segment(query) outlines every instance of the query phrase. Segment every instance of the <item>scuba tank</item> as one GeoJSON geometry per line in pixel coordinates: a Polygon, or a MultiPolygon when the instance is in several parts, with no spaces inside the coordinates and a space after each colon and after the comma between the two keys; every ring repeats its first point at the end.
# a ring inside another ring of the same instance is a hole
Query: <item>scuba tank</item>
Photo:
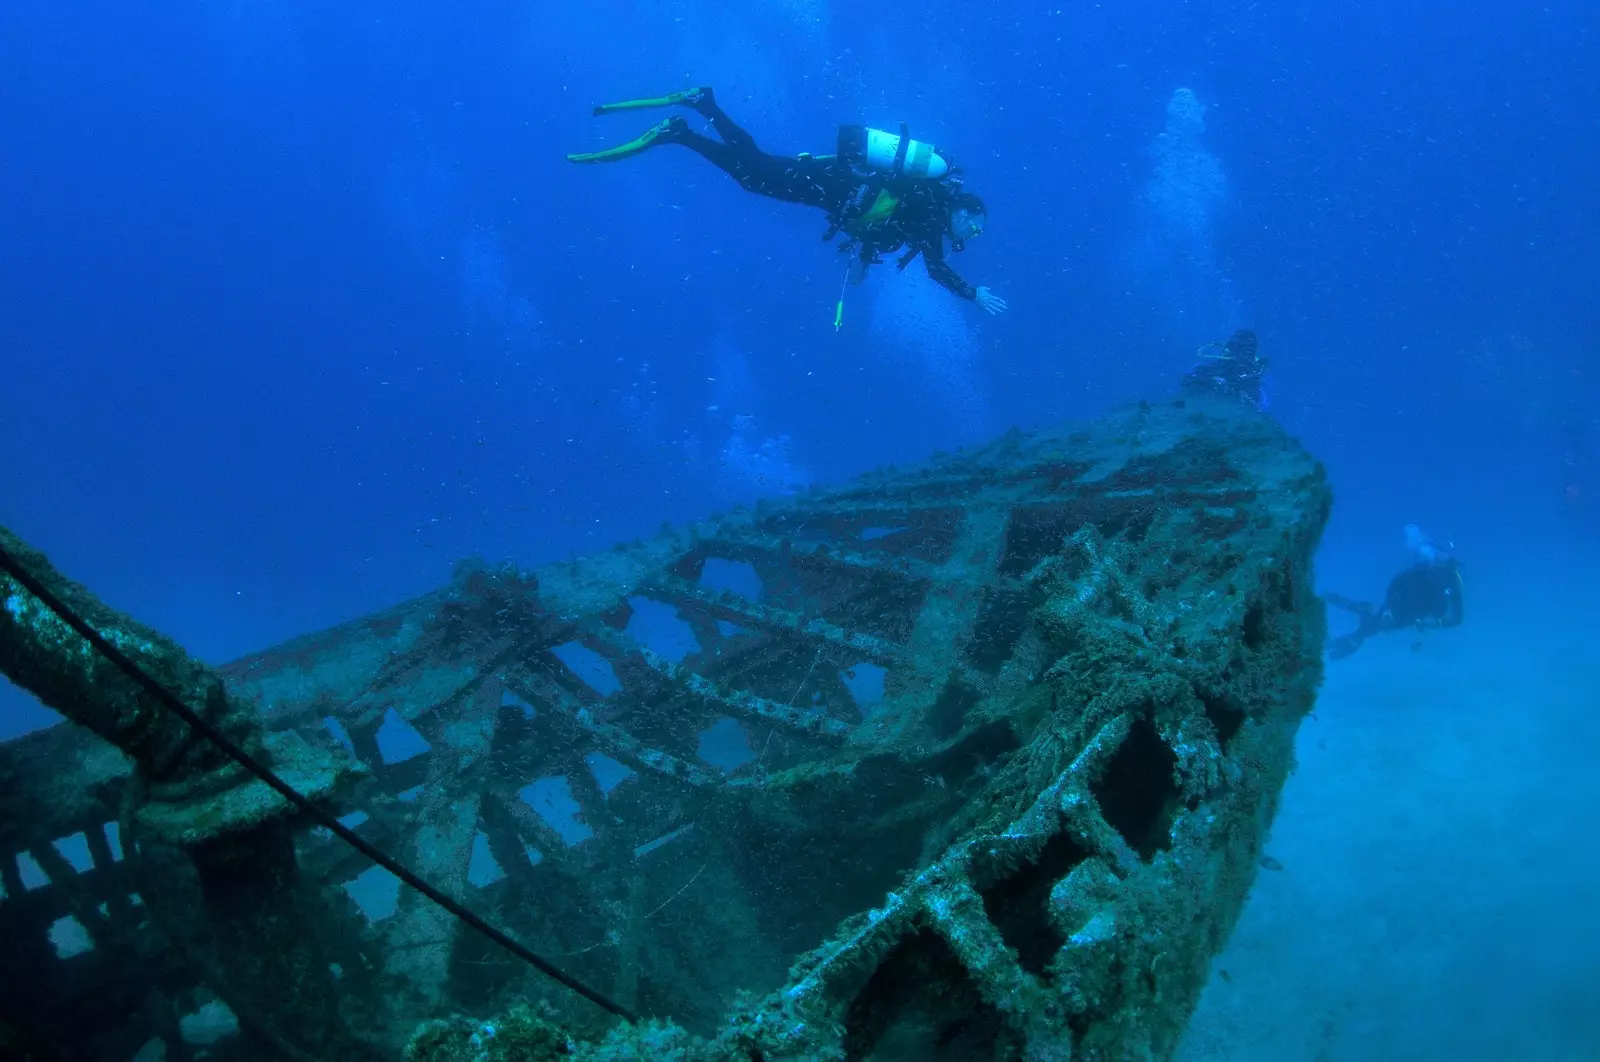
{"type": "Polygon", "coordinates": [[[933,145],[911,139],[907,123],[902,123],[898,134],[858,125],[841,126],[838,133],[837,156],[851,165],[908,178],[938,180],[951,172],[950,164],[933,145]]]}
{"type": "Polygon", "coordinates": [[[907,123],[901,123],[899,135],[859,125],[846,125],[839,128],[836,158],[850,167],[860,180],[852,198],[830,217],[830,227],[822,237],[830,242],[839,231],[846,230],[855,239],[887,222],[906,194],[905,181],[937,183],[959,190],[962,174],[933,145],[911,139],[907,123]]]}
{"type": "MultiPolygon", "coordinates": [[[[829,217],[830,225],[821,239],[828,243],[843,229],[849,237],[838,250],[851,256],[836,306],[835,329],[841,326],[845,290],[863,280],[867,269],[881,261],[880,251],[896,251],[902,242],[893,239],[893,247],[872,241],[873,232],[888,223],[906,193],[902,180],[938,182],[959,190],[962,175],[934,145],[911,139],[908,123],[901,123],[897,134],[859,125],[846,125],[839,127],[835,157],[850,167],[860,177],[868,177],[859,184],[850,200],[829,217]],[[888,176],[889,182],[869,178],[874,173],[888,176]]],[[[921,251],[914,247],[897,260],[898,269],[904,270],[921,251]]]]}

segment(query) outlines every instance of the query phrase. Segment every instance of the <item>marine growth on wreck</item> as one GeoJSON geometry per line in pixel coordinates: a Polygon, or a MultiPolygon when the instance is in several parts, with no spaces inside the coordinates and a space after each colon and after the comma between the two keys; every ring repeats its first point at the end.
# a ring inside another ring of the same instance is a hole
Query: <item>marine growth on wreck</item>
{"type": "Polygon", "coordinates": [[[527,571],[467,562],[445,589],[212,670],[136,620],[115,613],[9,534],[3,544],[29,574],[215,731],[399,866],[568,979],[566,985],[401,881],[222,752],[39,603],[18,576],[0,572],[0,669],[78,723],[0,746],[0,968],[16,1004],[16,1036],[47,1057],[748,1060],[1167,1059],[1248,891],[1302,719],[1320,683],[1323,619],[1309,568],[1331,501],[1321,466],[1265,416],[1190,400],[1121,410],[1090,424],[1003,438],[988,446],[672,529],[601,554],[527,571]],[[207,1013],[224,1026],[208,1043],[194,1031],[207,1013]]]}

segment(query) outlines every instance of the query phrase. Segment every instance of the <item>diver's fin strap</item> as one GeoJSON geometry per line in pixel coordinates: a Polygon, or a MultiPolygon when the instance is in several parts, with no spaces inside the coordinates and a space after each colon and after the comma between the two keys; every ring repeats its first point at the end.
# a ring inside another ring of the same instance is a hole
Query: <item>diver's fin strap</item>
{"type": "Polygon", "coordinates": [[[662,96],[622,101],[597,105],[592,112],[596,116],[625,111],[658,108],[696,102],[701,93],[705,91],[702,87],[681,91],[662,96]]]}
{"type": "Polygon", "coordinates": [[[674,121],[670,118],[660,123],[633,140],[615,147],[594,152],[570,154],[566,156],[568,161],[576,163],[594,163],[620,160],[640,153],[652,146],[665,135],[671,133],[674,127],[674,121]]]}

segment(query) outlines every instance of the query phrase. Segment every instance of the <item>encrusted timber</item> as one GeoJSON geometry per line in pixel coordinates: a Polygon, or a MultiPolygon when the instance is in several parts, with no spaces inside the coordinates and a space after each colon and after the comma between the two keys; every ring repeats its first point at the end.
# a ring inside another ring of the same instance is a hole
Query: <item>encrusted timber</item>
{"type": "MultiPolygon", "coordinates": [[[[640,591],[644,596],[662,598],[679,604],[690,603],[702,609],[713,618],[735,621],[761,631],[780,631],[785,634],[818,640],[838,648],[858,653],[874,663],[889,668],[904,666],[905,655],[902,647],[873,636],[848,630],[817,617],[808,617],[748,600],[728,591],[714,592],[677,578],[660,578],[654,587],[647,587],[640,591]]],[[[714,550],[713,555],[724,555],[714,550]]]]}
{"type": "Polygon", "coordinates": [[[676,688],[717,704],[731,716],[779,726],[801,735],[843,741],[852,727],[842,720],[776,702],[742,690],[727,690],[687,666],[672,661],[628,639],[625,635],[601,625],[594,630],[594,635],[620,655],[638,659],[676,688]]]}
{"type": "Polygon", "coordinates": [[[926,929],[938,935],[967,970],[984,1001],[1005,1019],[1015,1035],[1043,1058],[1071,1054],[1072,1033],[1055,990],[1024,968],[985,912],[983,893],[1020,867],[1036,862],[1048,844],[1063,833],[1101,863],[1132,872],[1140,863],[1119,834],[1105,822],[1090,788],[1129,734],[1134,719],[1123,715],[1103,725],[1065,771],[1043,790],[1026,812],[999,833],[979,834],[957,844],[847,932],[798,962],[791,985],[783,994],[784,1015],[766,1011],[751,1017],[757,1025],[780,1022],[785,1028],[768,1028],[778,1042],[810,1040],[809,1051],[820,1047],[815,1038],[843,1029],[847,1011],[885,957],[898,945],[926,929]]]}
{"type": "MultiPolygon", "coordinates": [[[[834,542],[796,540],[768,530],[742,530],[725,532],[717,537],[697,540],[692,551],[703,556],[723,557],[734,561],[761,558],[780,557],[795,565],[822,571],[890,574],[911,580],[930,580],[938,577],[937,566],[916,557],[851,549],[834,542]]],[[[834,511],[823,505],[806,507],[806,515],[825,517],[834,511]]],[[[948,503],[941,501],[934,508],[946,508],[948,503]]]]}
{"type": "Polygon", "coordinates": [[[536,702],[551,714],[556,725],[570,732],[581,735],[594,749],[647,776],[656,777],[702,789],[717,784],[711,774],[693,763],[645,744],[621,727],[600,721],[586,704],[560,685],[524,666],[513,666],[501,671],[500,678],[506,690],[530,702],[536,702]]]}

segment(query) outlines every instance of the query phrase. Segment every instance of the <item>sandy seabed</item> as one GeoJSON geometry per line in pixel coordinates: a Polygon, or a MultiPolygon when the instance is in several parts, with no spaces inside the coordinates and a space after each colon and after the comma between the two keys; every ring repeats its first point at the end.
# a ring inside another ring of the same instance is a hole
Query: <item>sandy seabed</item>
{"type": "MultiPolygon", "coordinates": [[[[1289,779],[1266,852],[1277,869],[1263,869],[1176,1056],[1178,1062],[1506,1062],[1600,1062],[1600,608],[1582,600],[1600,589],[1567,582],[1562,606],[1503,597],[1497,607],[1469,601],[1468,623],[1456,631],[1382,636],[1330,668],[1316,711],[1300,729],[1297,772],[1289,779]]],[[[1334,614],[1330,621],[1341,631],[1349,618],[1334,614]]]]}

